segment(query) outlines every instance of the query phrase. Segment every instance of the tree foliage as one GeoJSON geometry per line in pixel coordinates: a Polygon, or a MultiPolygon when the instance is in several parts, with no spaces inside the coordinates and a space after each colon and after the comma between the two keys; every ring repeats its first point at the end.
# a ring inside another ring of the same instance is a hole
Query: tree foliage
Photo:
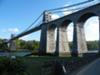
{"type": "Polygon", "coordinates": [[[31,40],[32,41],[19,40],[18,39],[16,40],[17,50],[26,49],[34,51],[38,49],[39,47],[39,41],[31,40]]]}
{"type": "MultiPolygon", "coordinates": [[[[99,42],[97,41],[87,41],[87,46],[88,50],[98,50],[99,46],[99,42]]],[[[70,49],[73,49],[73,43],[71,42],[69,42],[70,49]]]]}
{"type": "MultiPolygon", "coordinates": [[[[35,40],[28,41],[16,39],[15,43],[16,41],[17,50],[28,50],[35,51],[39,49],[39,41],[35,41],[35,40]]],[[[0,39],[0,50],[9,50],[8,45],[6,44],[4,44],[4,40],[2,39],[0,39]]]]}
{"type": "Polygon", "coordinates": [[[5,40],[6,39],[0,39],[0,51],[7,50],[8,50],[8,48],[7,44],[4,44],[5,40]]]}
{"type": "Polygon", "coordinates": [[[17,59],[9,59],[5,58],[5,59],[0,60],[0,75],[28,75],[26,72],[26,67],[23,63],[23,62],[17,59]]]}
{"type": "MultiPolygon", "coordinates": [[[[17,50],[26,50],[24,49],[30,50],[34,52],[38,52],[37,51],[39,48],[39,41],[32,40],[28,41],[17,39],[16,38],[16,42],[17,50]]],[[[97,50],[99,45],[97,44],[100,42],[96,41],[87,41],[87,44],[88,50],[97,50]]],[[[3,44],[3,42],[6,40],[4,39],[0,39],[0,49],[1,51],[6,50],[8,50],[8,45],[7,44],[3,44]]],[[[73,47],[73,43],[71,42],[69,42],[70,49],[74,48],[73,47]]]]}

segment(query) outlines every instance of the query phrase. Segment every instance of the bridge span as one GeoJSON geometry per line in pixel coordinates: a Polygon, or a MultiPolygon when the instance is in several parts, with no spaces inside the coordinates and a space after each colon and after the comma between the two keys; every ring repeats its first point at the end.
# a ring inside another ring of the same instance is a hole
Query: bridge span
{"type": "Polygon", "coordinates": [[[88,51],[87,48],[85,35],[84,30],[84,24],[88,18],[92,17],[93,16],[98,16],[99,18],[99,52],[100,50],[100,3],[98,3],[94,5],[78,11],[68,15],[62,17],[52,21],[50,18],[50,15],[49,14],[45,14],[44,17],[45,18],[43,23],[38,26],[35,27],[27,31],[23,32],[20,34],[10,39],[8,42],[10,42],[16,39],[17,38],[19,38],[26,35],[30,34],[39,30],[41,30],[40,45],[39,53],[41,54],[52,53],[56,54],[60,56],[62,56],[64,54],[74,54],[76,55],[86,53],[88,51]],[[74,32],[73,39],[73,50],[70,50],[69,46],[68,37],[66,33],[66,28],[67,30],[68,26],[72,21],[74,24],[74,30],[73,34],[74,32]],[[55,30],[57,27],[57,39],[55,42],[54,38],[55,40],[55,30]],[[48,19],[49,17],[49,21],[48,19]]]}

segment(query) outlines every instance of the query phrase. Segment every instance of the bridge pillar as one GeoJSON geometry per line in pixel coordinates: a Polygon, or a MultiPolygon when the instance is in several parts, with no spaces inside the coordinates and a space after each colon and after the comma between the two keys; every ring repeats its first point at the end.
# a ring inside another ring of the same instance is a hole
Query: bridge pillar
{"type": "MultiPolygon", "coordinates": [[[[17,47],[16,49],[16,41],[14,40],[12,40],[9,45],[10,52],[11,51],[16,51],[17,47]]],[[[12,34],[11,37],[12,38],[15,36],[12,34]]]]}
{"type": "MultiPolygon", "coordinates": [[[[56,49],[55,46],[56,46],[55,37],[55,27],[48,27],[47,32],[47,53],[54,53],[56,49]]],[[[54,25],[53,24],[53,26],[54,26],[54,25]]]]}
{"type": "Polygon", "coordinates": [[[56,45],[55,40],[55,28],[53,27],[48,27],[45,25],[43,26],[42,27],[41,34],[40,45],[40,49],[39,53],[42,55],[43,54],[50,53],[50,54],[55,52],[55,43],[56,45]]]}
{"type": "Polygon", "coordinates": [[[47,23],[51,21],[52,20],[52,16],[51,18],[52,15],[51,12],[45,11],[43,13],[43,23],[47,23]]]}
{"type": "Polygon", "coordinates": [[[99,56],[100,54],[100,15],[99,17],[99,56]]]}
{"type": "Polygon", "coordinates": [[[77,23],[75,24],[74,25],[74,34],[73,38],[74,36],[73,41],[73,48],[72,55],[78,55],[79,57],[79,55],[87,52],[87,46],[85,36],[84,29],[83,25],[84,26],[83,24],[85,23],[77,23]]]}
{"type": "Polygon", "coordinates": [[[46,25],[42,25],[41,32],[40,43],[40,47],[39,54],[42,55],[46,54],[46,47],[47,35],[47,26],[46,25]]]}
{"type": "MultiPolygon", "coordinates": [[[[42,54],[50,53],[54,53],[55,49],[55,28],[53,27],[48,27],[51,25],[45,25],[52,20],[51,16],[51,12],[45,11],[44,12],[43,19],[43,23],[46,24],[42,26],[41,30],[41,34],[40,45],[40,49],[39,53],[42,54]]],[[[51,26],[53,26],[52,24],[51,26]]]]}
{"type": "Polygon", "coordinates": [[[65,26],[60,26],[62,27],[58,27],[57,30],[57,35],[56,48],[56,54],[58,54],[60,56],[65,56],[70,55],[71,52],[69,48],[68,39],[67,35],[66,28],[65,26]]]}

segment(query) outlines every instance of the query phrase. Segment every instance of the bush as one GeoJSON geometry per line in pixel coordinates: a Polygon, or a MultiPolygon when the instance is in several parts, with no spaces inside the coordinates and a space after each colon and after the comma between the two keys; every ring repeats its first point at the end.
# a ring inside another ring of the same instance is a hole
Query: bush
{"type": "Polygon", "coordinates": [[[16,59],[5,59],[1,61],[0,64],[0,75],[27,75],[26,70],[25,72],[26,67],[25,66],[20,60],[16,59]]]}

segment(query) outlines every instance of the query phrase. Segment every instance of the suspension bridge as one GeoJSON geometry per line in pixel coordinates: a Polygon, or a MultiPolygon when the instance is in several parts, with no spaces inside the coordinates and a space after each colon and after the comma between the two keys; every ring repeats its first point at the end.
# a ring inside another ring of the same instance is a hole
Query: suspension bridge
{"type": "MultiPolygon", "coordinates": [[[[24,31],[19,34],[15,36],[11,35],[11,39],[8,40],[3,43],[6,44],[10,44],[9,47],[11,51],[16,50],[16,47],[15,40],[26,35],[33,33],[37,31],[41,30],[40,43],[40,47],[38,51],[38,55],[40,55],[53,54],[57,56],[62,56],[67,55],[78,56],[83,55],[89,52],[88,51],[86,41],[84,29],[84,25],[88,18],[92,17],[93,16],[98,16],[99,18],[99,47],[97,55],[99,55],[100,53],[100,1],[95,2],[95,0],[89,0],[75,4],[69,5],[70,6],[61,7],[53,9],[49,9],[42,12],[36,20],[27,27],[24,31]],[[68,27],[71,22],[75,23],[74,24],[73,29],[74,27],[73,36],[73,49],[71,50],[69,46],[68,37],[67,32],[66,34],[66,29],[68,29],[68,27]],[[52,14],[58,14],[60,13],[60,18],[58,18],[54,20],[52,18],[52,14]],[[61,13],[64,12],[68,12],[70,11],[72,12],[66,15],[62,15],[61,13]],[[42,16],[42,21],[40,21],[41,19],[42,16]],[[56,37],[56,42],[55,39],[55,35],[56,37]],[[55,32],[56,29],[56,34],[55,32]],[[36,24],[37,23],[39,24],[36,24]]],[[[97,60],[93,62],[87,66],[84,67],[77,72],[77,71],[71,75],[98,75],[100,74],[99,71],[100,65],[99,63],[100,59],[97,59],[97,60]],[[95,73],[96,72],[98,73],[95,73]]],[[[76,63],[78,61],[75,61],[71,62],[71,69],[69,69],[70,65],[67,65],[66,67],[67,62],[66,64],[65,61],[61,62],[57,61],[57,58],[56,61],[52,61],[53,63],[53,69],[54,67],[54,63],[56,63],[56,68],[58,72],[56,73],[58,73],[57,75],[62,75],[62,74],[58,74],[62,72],[61,71],[63,72],[63,75],[65,75],[67,75],[69,70],[72,70],[72,67],[73,67],[75,70],[78,64],[79,66],[80,64],[80,62],[76,63]],[[74,68],[73,66],[77,65],[74,68]]],[[[95,59],[93,55],[92,57],[88,59],[83,57],[85,60],[84,62],[82,60],[82,65],[85,61],[87,64],[86,60],[88,61],[94,58],[95,59]]],[[[51,72],[52,70],[51,66],[52,66],[51,62],[49,62],[50,67],[49,68],[51,72]]],[[[33,59],[33,62],[30,62],[27,64],[31,63],[33,66],[34,61],[33,59]]],[[[48,63],[46,63],[43,65],[48,65],[48,63]]],[[[48,71],[47,69],[46,67],[46,71],[48,71]]],[[[43,71],[45,71],[44,68],[43,71]]],[[[44,73],[43,75],[46,73],[42,72],[44,73]]],[[[38,66],[40,63],[39,61],[39,63],[38,66]]]]}
{"type": "MultiPolygon", "coordinates": [[[[39,54],[43,55],[47,53],[56,54],[56,55],[59,55],[59,56],[65,54],[66,56],[67,54],[78,55],[79,54],[87,53],[89,51],[87,50],[86,39],[85,39],[85,33],[84,33],[84,24],[88,18],[92,17],[92,16],[97,16],[100,17],[100,1],[97,2],[96,3],[94,3],[94,0],[83,1],[85,2],[77,3],[77,4],[73,4],[68,6],[65,6],[65,7],[60,7],[61,8],[49,9],[49,10],[45,10],[43,13],[41,13],[41,15],[33,23],[29,25],[29,27],[25,29],[26,30],[15,36],[14,36],[12,38],[4,43],[10,43],[11,45],[10,45],[10,48],[12,50],[16,48],[14,45],[14,40],[19,38],[32,33],[34,33],[34,32],[41,30],[41,37],[40,37],[40,48],[39,48],[39,54]],[[74,31],[73,34],[75,35],[73,36],[73,50],[70,50],[69,46],[68,37],[66,33],[66,29],[68,28],[68,25],[72,22],[74,23],[74,31]],[[61,17],[57,19],[54,20],[52,20],[52,17],[51,18],[52,14],[54,14],[54,13],[68,12],[68,11],[72,11],[73,12],[67,15],[65,15],[63,16],[63,15],[60,15],[61,17]],[[43,19],[42,19],[42,23],[40,23],[36,25],[35,24],[40,18],[43,17],[43,19]],[[57,38],[56,38],[56,41],[54,39],[55,38],[55,29],[57,28],[57,38]],[[32,26],[34,26],[33,28],[32,26]],[[83,6],[82,6],[83,5],[83,6]]],[[[98,49],[99,52],[100,48],[98,49]]],[[[100,31],[99,31],[99,34],[100,34],[100,31]]],[[[100,38],[100,35],[99,35],[99,38],[100,38]]],[[[100,46],[100,43],[99,43],[99,46],[100,46]]],[[[100,42],[100,39],[99,39],[100,42]]],[[[100,18],[99,18],[100,19],[100,18]]],[[[100,30],[100,29],[99,29],[100,30]]]]}

